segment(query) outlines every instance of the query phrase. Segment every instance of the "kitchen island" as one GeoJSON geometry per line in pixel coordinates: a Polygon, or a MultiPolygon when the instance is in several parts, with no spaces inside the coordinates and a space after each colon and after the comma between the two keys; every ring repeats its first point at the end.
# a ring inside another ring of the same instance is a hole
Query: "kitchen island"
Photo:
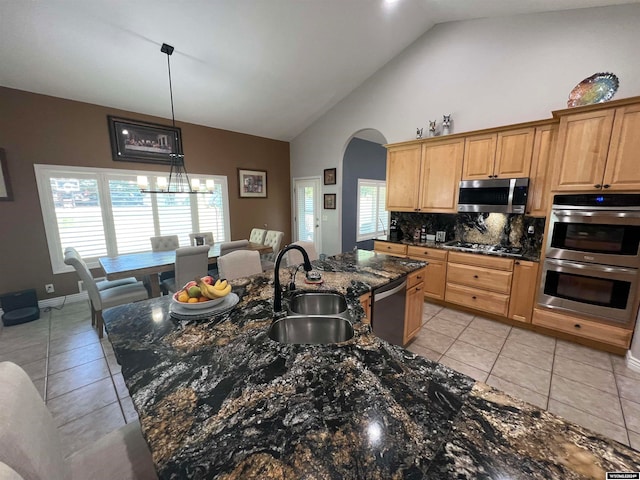
{"type": "MultiPolygon", "coordinates": [[[[640,453],[513,398],[446,367],[378,339],[359,320],[363,313],[358,296],[421,267],[424,263],[359,250],[312,263],[323,273],[324,285],[305,285],[299,275],[297,285],[305,288],[338,290],[346,294],[356,333],[354,338],[339,345],[288,345],[275,342],[266,335],[272,320],[272,272],[232,282],[241,301],[232,312],[209,320],[179,321],[169,316],[170,298],[164,297],[105,310],[105,323],[160,478],[280,479],[501,478],[605,478],[605,471],[637,471],[640,467],[640,453]]],[[[281,271],[281,284],[288,284],[290,271],[281,271]]]]}

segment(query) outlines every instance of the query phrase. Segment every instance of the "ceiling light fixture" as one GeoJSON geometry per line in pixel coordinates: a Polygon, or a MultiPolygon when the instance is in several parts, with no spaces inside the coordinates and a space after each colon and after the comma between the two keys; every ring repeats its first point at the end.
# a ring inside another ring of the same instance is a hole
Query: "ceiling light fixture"
{"type": "MultiPolygon", "coordinates": [[[[139,175],[137,183],[142,193],[166,194],[185,193],[189,194],[208,193],[200,191],[200,180],[194,180],[194,185],[191,184],[184,164],[184,155],[182,151],[182,145],[178,140],[177,133],[174,142],[176,148],[176,152],[170,154],[171,162],[168,183],[166,177],[158,177],[156,181],[156,189],[152,190],[148,189],[149,185],[147,177],[139,175]]],[[[160,51],[167,55],[168,72],[171,104],[172,122],[173,127],[175,127],[175,121],[170,63],[170,57],[174,50],[173,46],[163,43],[160,51]]],[[[207,181],[207,187],[209,186],[207,181]]]]}

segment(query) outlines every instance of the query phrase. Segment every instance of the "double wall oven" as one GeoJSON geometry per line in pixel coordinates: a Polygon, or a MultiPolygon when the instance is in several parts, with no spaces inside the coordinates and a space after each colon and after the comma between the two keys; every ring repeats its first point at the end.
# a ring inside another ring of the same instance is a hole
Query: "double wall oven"
{"type": "Polygon", "coordinates": [[[632,328],[634,323],[640,264],[640,194],[581,194],[577,195],[556,195],[552,207],[546,253],[538,301],[540,305],[564,310],[620,326],[632,328]]]}

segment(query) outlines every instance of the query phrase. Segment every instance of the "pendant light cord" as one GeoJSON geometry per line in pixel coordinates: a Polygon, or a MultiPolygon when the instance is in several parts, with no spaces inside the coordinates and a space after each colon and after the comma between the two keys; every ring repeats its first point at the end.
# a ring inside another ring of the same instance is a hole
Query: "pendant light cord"
{"type": "Polygon", "coordinates": [[[168,71],[169,78],[170,96],[171,101],[172,119],[172,124],[174,128],[175,126],[175,122],[174,107],[172,89],[172,82],[170,64],[170,55],[171,54],[167,53],[168,71]]]}

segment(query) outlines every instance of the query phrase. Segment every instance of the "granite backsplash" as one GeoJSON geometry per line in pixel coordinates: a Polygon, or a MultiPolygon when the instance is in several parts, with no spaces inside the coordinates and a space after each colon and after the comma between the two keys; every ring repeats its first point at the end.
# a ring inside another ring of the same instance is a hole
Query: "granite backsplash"
{"type": "Polygon", "coordinates": [[[391,212],[391,221],[395,221],[405,240],[414,238],[415,233],[418,232],[418,241],[421,228],[425,226],[428,235],[435,235],[437,231],[446,231],[446,241],[457,240],[482,244],[499,244],[524,248],[525,250],[541,252],[545,222],[545,218],[514,214],[490,213],[469,213],[447,214],[403,212],[391,212]],[[532,229],[533,233],[528,233],[532,229]]]}

